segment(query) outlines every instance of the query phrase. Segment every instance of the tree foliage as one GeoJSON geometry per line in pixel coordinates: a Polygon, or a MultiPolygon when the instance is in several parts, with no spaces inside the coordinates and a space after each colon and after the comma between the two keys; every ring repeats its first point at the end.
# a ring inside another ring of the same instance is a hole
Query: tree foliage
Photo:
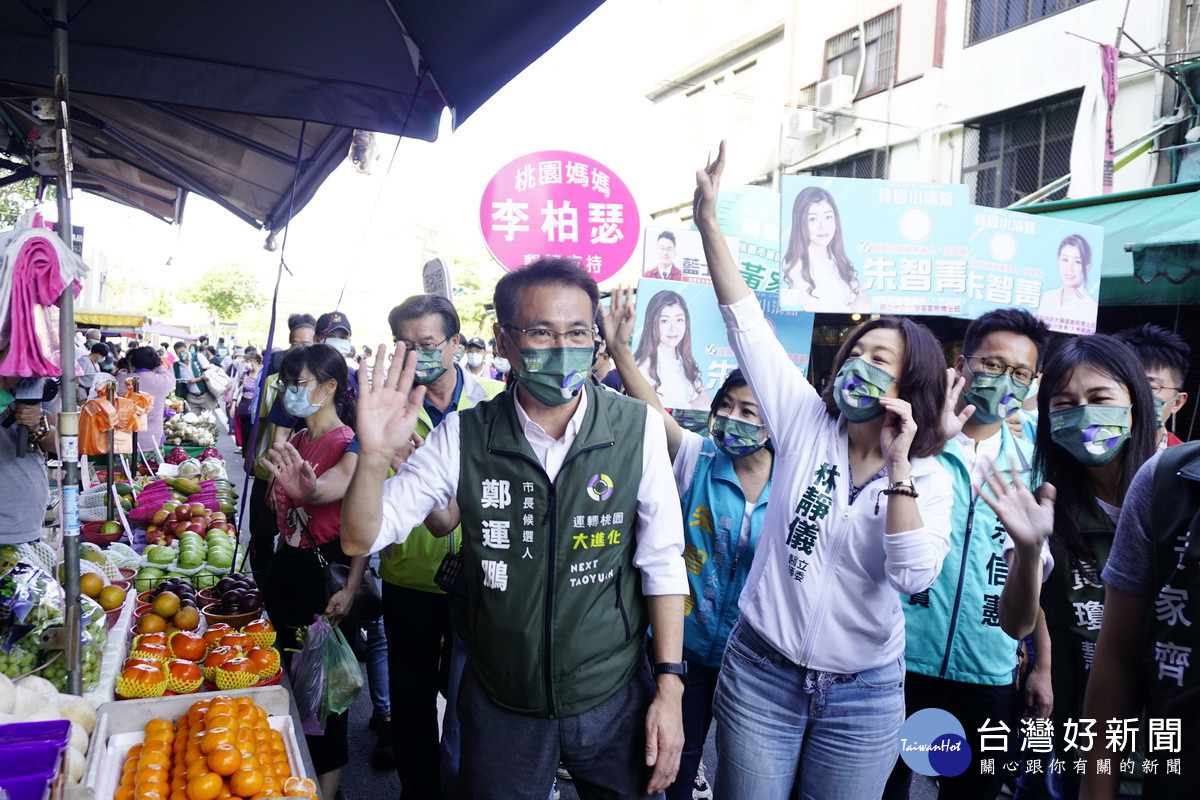
{"type": "Polygon", "coordinates": [[[217,320],[231,321],[241,313],[246,310],[262,304],[266,299],[258,290],[258,280],[241,265],[227,263],[212,267],[205,271],[190,290],[193,301],[205,309],[217,320]]]}
{"type": "Polygon", "coordinates": [[[491,305],[496,284],[506,271],[487,255],[468,258],[453,256],[449,258],[454,305],[459,315],[464,337],[478,336],[486,340],[491,338],[491,323],[495,318],[488,309],[491,305]]]}
{"type": "MultiPolygon", "coordinates": [[[[38,183],[38,178],[32,178],[0,188],[0,228],[10,228],[15,224],[18,217],[35,202],[38,183]]],[[[12,172],[0,169],[0,178],[6,177],[12,172]]],[[[47,194],[48,199],[53,197],[52,191],[47,194]]]]}

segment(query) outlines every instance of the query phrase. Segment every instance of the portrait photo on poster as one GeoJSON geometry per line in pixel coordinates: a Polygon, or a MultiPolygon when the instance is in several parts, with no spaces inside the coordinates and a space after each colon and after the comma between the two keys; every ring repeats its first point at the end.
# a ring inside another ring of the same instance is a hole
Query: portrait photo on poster
{"type": "MultiPolygon", "coordinates": [[[[712,286],[642,278],[638,284],[636,309],[637,317],[632,340],[635,361],[668,410],[696,410],[707,416],[715,391],[738,365],[728,342],[725,325],[712,286]]],[[[758,292],[757,297],[778,339],[798,369],[807,369],[812,334],[813,314],[780,311],[775,293],[758,292]]]]}
{"type": "MultiPolygon", "coordinates": [[[[712,284],[699,231],[649,226],[644,229],[643,244],[643,266],[642,273],[644,278],[692,283],[712,284]]],[[[724,236],[732,257],[738,259],[740,243],[736,237],[724,236]]]]}

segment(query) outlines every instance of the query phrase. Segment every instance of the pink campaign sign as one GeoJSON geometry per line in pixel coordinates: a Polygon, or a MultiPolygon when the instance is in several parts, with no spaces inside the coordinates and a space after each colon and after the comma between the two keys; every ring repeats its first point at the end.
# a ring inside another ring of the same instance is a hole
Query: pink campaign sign
{"type": "Polygon", "coordinates": [[[516,269],[546,255],[573,258],[599,283],[624,268],[636,248],[641,223],[633,196],[620,178],[602,164],[586,156],[568,151],[539,151],[515,159],[498,171],[484,191],[480,207],[481,232],[493,257],[508,270],[516,269]]]}

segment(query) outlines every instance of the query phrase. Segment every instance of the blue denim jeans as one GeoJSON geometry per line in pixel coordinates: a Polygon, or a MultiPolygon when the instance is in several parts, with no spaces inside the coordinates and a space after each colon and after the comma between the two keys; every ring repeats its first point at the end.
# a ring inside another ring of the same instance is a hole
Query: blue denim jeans
{"type": "Polygon", "coordinates": [[[804,692],[808,670],[789,662],[740,620],[731,634],[724,656],[714,699],[718,761],[714,794],[722,800],[787,800],[794,795],[802,800],[824,800],[837,797],[878,800],[898,754],[898,734],[904,719],[904,658],[854,675],[842,682],[820,683],[811,694],[804,692]]]}
{"type": "Polygon", "coordinates": [[[365,639],[356,631],[346,637],[357,658],[366,665],[368,685],[373,707],[373,716],[381,719],[390,717],[390,707],[387,642],[381,617],[360,627],[365,639]]]}

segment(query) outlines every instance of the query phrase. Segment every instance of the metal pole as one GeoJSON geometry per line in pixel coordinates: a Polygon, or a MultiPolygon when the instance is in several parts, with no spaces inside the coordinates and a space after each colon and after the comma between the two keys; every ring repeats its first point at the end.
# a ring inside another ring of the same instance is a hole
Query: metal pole
{"type": "MultiPolygon", "coordinates": [[[[78,427],[77,392],[74,368],[74,298],[72,286],[68,284],[60,299],[60,354],[62,363],[61,400],[58,428],[59,436],[58,453],[62,466],[63,482],[60,488],[63,514],[63,543],[66,644],[65,653],[68,676],[68,692],[82,695],[81,650],[80,646],[81,628],[79,548],[80,526],[78,512],[78,427]]],[[[58,103],[57,122],[61,161],[57,194],[59,234],[69,249],[73,246],[70,195],[70,143],[68,139],[66,108],[69,99],[68,74],[67,0],[54,0],[52,33],[58,103]]]]}

